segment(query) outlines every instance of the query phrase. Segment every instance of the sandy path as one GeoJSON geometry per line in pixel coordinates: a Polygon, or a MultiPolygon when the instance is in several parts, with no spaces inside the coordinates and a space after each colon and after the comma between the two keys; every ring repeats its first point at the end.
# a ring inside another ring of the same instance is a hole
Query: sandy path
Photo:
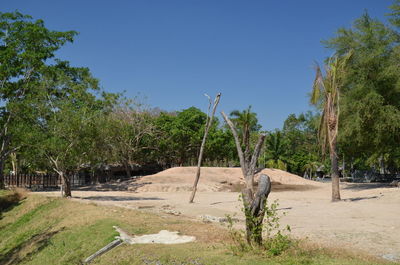
{"type": "MultiPolygon", "coordinates": [[[[290,191],[272,192],[269,201],[279,199],[280,209],[288,214],[282,218],[282,225],[290,225],[292,229],[292,234],[302,238],[307,237],[324,245],[335,247],[343,247],[356,250],[362,250],[377,256],[388,255],[400,259],[400,188],[377,188],[373,185],[359,184],[342,184],[342,202],[330,203],[330,184],[325,184],[319,189],[303,191],[290,191]]],[[[240,210],[241,206],[238,200],[238,193],[232,192],[198,192],[194,204],[188,204],[189,192],[135,192],[113,191],[73,191],[74,199],[109,205],[160,212],[164,208],[171,209],[176,212],[180,212],[182,216],[198,219],[200,215],[206,214],[223,218],[226,214],[237,214],[240,220],[242,216],[240,210]]],[[[59,192],[44,192],[45,195],[58,196],[59,192]]]]}

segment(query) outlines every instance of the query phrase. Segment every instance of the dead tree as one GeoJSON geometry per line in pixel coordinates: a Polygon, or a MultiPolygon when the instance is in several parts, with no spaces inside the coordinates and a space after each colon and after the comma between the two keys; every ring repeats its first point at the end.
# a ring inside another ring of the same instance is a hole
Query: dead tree
{"type": "Polygon", "coordinates": [[[220,94],[219,92],[215,98],[213,108],[210,117],[210,111],[212,102],[211,101],[210,96],[206,95],[209,99],[209,105],[206,122],[205,131],[200,149],[200,153],[199,153],[197,169],[194,184],[192,190],[191,196],[189,202],[189,203],[193,203],[194,198],[197,190],[197,186],[199,181],[200,176],[201,166],[206,140],[209,130],[211,127],[215,113],[218,104],[221,96],[221,92],[220,94]]]}
{"type": "Polygon", "coordinates": [[[267,198],[271,190],[271,182],[269,176],[262,174],[259,179],[257,191],[255,191],[254,182],[254,176],[256,172],[257,161],[259,157],[265,138],[265,134],[261,134],[258,139],[257,143],[252,154],[251,155],[250,146],[245,146],[245,152],[243,152],[237,131],[234,125],[224,112],[221,113],[225,121],[228,125],[234,137],[242,171],[246,185],[242,190],[242,196],[246,221],[246,235],[248,243],[253,246],[260,246],[262,243],[262,231],[265,212],[265,206],[267,198]]]}

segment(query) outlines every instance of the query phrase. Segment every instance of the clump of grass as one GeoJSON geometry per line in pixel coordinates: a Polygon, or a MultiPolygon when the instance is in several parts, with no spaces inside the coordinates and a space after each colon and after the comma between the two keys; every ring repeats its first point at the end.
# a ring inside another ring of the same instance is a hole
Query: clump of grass
{"type": "Polygon", "coordinates": [[[0,197],[0,213],[6,211],[12,207],[16,205],[21,201],[27,197],[27,193],[25,189],[17,188],[9,191],[4,191],[0,197]]]}

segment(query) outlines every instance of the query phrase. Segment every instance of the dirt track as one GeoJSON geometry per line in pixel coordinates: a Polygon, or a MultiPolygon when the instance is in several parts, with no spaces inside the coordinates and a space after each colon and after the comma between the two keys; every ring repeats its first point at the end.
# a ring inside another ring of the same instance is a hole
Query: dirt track
{"type": "MultiPolygon", "coordinates": [[[[314,241],[326,246],[347,248],[353,250],[361,250],[380,257],[387,254],[387,257],[400,259],[400,188],[379,187],[375,184],[341,184],[342,202],[330,203],[330,184],[317,183],[316,188],[303,190],[283,189],[271,193],[269,201],[279,199],[279,209],[288,213],[282,219],[282,225],[290,225],[292,229],[292,234],[301,238],[307,237],[314,241]]],[[[241,206],[238,200],[239,192],[198,192],[194,204],[188,204],[190,192],[186,191],[176,192],[141,192],[119,191],[108,191],[104,189],[100,191],[87,190],[83,191],[72,191],[75,199],[107,205],[111,205],[164,213],[179,214],[184,217],[199,219],[199,215],[209,215],[223,218],[226,214],[236,214],[241,220],[243,215],[240,211],[241,206]]],[[[59,192],[45,192],[46,195],[59,195],[59,192]]]]}

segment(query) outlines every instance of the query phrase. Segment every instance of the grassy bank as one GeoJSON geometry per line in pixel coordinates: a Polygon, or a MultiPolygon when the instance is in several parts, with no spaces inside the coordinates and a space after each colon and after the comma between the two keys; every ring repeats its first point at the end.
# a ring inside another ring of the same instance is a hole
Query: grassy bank
{"type": "MultiPolygon", "coordinates": [[[[342,264],[380,264],[381,262],[370,257],[346,254],[338,250],[330,250],[300,245],[277,257],[268,258],[257,255],[247,254],[236,256],[231,253],[228,246],[230,240],[226,230],[216,225],[188,221],[178,217],[164,216],[126,209],[113,207],[106,207],[76,202],[72,200],[56,198],[48,198],[37,195],[31,195],[21,201],[4,210],[0,216],[0,264],[77,264],[113,240],[117,234],[111,226],[116,225],[128,232],[137,235],[152,233],[156,233],[163,229],[180,232],[186,235],[193,235],[197,237],[197,242],[177,245],[122,245],[95,259],[94,264],[342,264]]],[[[0,192],[1,197],[8,196],[10,192],[0,192]]]]}

